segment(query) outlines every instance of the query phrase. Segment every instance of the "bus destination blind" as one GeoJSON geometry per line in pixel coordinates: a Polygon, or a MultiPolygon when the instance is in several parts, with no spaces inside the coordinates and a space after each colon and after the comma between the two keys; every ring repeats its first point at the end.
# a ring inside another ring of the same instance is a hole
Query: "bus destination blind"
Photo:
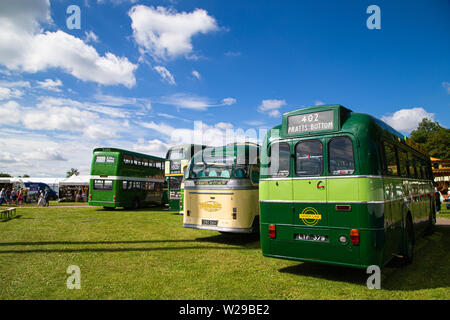
{"type": "Polygon", "coordinates": [[[333,109],[328,111],[324,111],[291,116],[287,118],[288,132],[286,132],[290,135],[294,134],[298,134],[311,132],[329,130],[334,130],[334,113],[333,109]]]}

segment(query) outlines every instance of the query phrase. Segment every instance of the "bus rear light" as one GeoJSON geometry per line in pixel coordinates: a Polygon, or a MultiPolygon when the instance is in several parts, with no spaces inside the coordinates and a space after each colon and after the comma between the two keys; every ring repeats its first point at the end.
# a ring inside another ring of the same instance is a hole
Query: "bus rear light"
{"type": "Polygon", "coordinates": [[[89,201],[93,200],[92,199],[92,195],[90,193],[89,195],[89,201]]]}
{"type": "Polygon", "coordinates": [[[275,225],[269,225],[268,229],[269,233],[269,238],[273,238],[272,239],[276,238],[276,229],[275,225]]]}
{"type": "Polygon", "coordinates": [[[235,213],[232,214],[233,220],[236,220],[237,216],[237,214],[235,213]]]}
{"type": "Polygon", "coordinates": [[[350,236],[352,245],[358,246],[360,244],[360,240],[359,231],[356,229],[352,229],[350,232],[350,236]]]}
{"type": "Polygon", "coordinates": [[[343,211],[350,212],[352,209],[351,205],[336,205],[336,211],[343,211]]]}
{"type": "Polygon", "coordinates": [[[117,196],[113,195],[113,201],[116,201],[116,197],[117,196]]]}
{"type": "Polygon", "coordinates": [[[190,210],[187,210],[186,212],[187,216],[190,216],[190,210]]]}
{"type": "Polygon", "coordinates": [[[181,210],[183,209],[183,203],[181,199],[179,202],[180,211],[181,210]]]}

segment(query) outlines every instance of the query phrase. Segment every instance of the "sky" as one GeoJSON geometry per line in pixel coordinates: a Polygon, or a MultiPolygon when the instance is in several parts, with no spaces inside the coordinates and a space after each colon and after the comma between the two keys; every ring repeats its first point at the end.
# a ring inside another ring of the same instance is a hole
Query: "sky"
{"type": "Polygon", "coordinates": [[[0,5],[0,171],[16,176],[25,174],[44,177],[63,177],[70,168],[77,168],[81,174],[89,174],[92,151],[95,147],[117,147],[163,157],[169,147],[180,143],[191,142],[217,146],[248,136],[257,142],[262,140],[267,129],[279,124],[283,113],[305,107],[324,104],[341,104],[356,112],[368,113],[383,120],[407,136],[425,116],[446,127],[450,127],[450,0],[387,1],[375,0],[318,1],[152,0],[1,0],[0,5]],[[376,11],[368,10],[372,4],[378,7],[376,11]]]}

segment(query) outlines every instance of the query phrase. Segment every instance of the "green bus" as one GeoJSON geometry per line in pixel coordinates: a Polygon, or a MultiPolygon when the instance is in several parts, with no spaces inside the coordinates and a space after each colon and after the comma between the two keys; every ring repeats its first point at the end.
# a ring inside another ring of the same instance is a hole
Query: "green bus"
{"type": "Polygon", "coordinates": [[[394,257],[401,257],[405,263],[412,262],[415,240],[426,231],[432,232],[436,219],[430,158],[424,151],[385,123],[369,115],[354,112],[340,105],[325,105],[301,109],[283,114],[282,124],[269,131],[265,138],[261,156],[260,207],[262,254],[268,257],[316,262],[362,268],[372,265],[383,266],[394,257]]]}
{"type": "Polygon", "coordinates": [[[167,188],[168,205],[170,211],[174,211],[180,214],[183,214],[184,193],[183,178],[184,172],[192,156],[196,153],[206,148],[208,146],[193,144],[180,144],[182,145],[173,146],[167,151],[165,165],[165,173],[167,188]]]}
{"type": "Polygon", "coordinates": [[[224,233],[251,233],[259,231],[259,196],[258,192],[260,165],[259,158],[260,146],[252,143],[231,143],[224,147],[208,148],[194,155],[185,173],[185,213],[183,219],[183,227],[218,231],[224,233]]]}
{"type": "Polygon", "coordinates": [[[89,190],[89,205],[96,206],[101,206],[107,209],[113,209],[117,207],[131,208],[135,209],[146,206],[155,205],[162,205],[163,197],[164,169],[164,159],[157,157],[134,152],[115,148],[97,148],[93,150],[93,157],[91,165],[91,174],[89,190]]]}

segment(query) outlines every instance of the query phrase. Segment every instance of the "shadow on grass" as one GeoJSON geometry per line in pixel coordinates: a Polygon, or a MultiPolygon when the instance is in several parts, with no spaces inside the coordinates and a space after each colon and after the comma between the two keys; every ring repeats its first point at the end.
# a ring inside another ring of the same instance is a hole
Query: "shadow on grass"
{"type": "Polygon", "coordinates": [[[207,242],[219,244],[223,244],[239,246],[243,246],[250,249],[260,248],[260,241],[259,234],[255,233],[249,234],[224,233],[222,234],[201,238],[197,238],[196,241],[203,242],[207,242]]]}
{"type": "MultiPolygon", "coordinates": [[[[415,255],[413,263],[405,266],[397,260],[393,260],[381,270],[381,289],[393,291],[408,291],[439,288],[446,288],[450,287],[450,278],[448,275],[448,267],[450,264],[450,255],[448,249],[450,246],[450,226],[436,226],[436,230],[433,235],[417,239],[416,246],[415,255]]],[[[318,263],[305,262],[298,265],[287,267],[279,270],[279,272],[312,277],[334,281],[351,283],[366,286],[366,282],[369,276],[364,269],[349,268],[337,266],[326,265],[318,263]]]]}
{"type": "Polygon", "coordinates": [[[334,281],[344,282],[356,284],[360,284],[365,285],[368,276],[365,272],[365,270],[353,268],[349,268],[340,266],[334,266],[317,263],[309,262],[304,262],[300,264],[280,269],[279,271],[282,273],[288,273],[292,274],[312,277],[334,281]]]}
{"type": "MultiPolygon", "coordinates": [[[[0,220],[1,223],[7,222],[11,220],[18,219],[19,219],[23,216],[21,215],[17,215],[9,218],[7,218],[0,220]]],[[[27,218],[22,218],[25,219],[27,218]]]]}

